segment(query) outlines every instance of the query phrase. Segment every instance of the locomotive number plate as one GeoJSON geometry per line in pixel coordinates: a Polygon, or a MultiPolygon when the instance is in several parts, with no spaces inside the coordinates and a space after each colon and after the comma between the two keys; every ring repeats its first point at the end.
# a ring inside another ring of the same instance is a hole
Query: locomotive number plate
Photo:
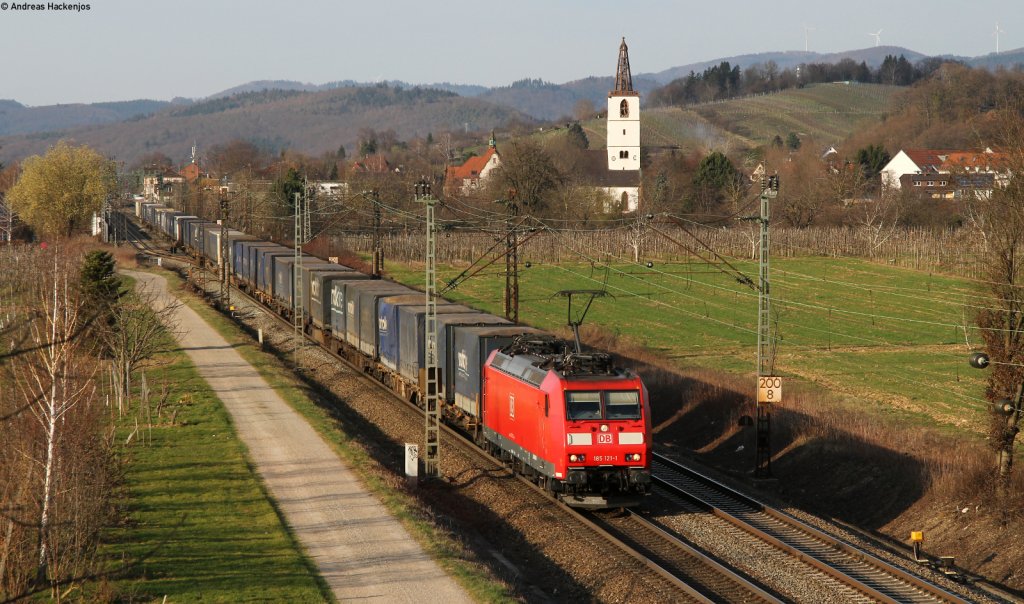
{"type": "Polygon", "coordinates": [[[782,384],[781,377],[773,376],[758,376],[757,403],[782,403],[782,384]]]}
{"type": "Polygon", "coordinates": [[[617,461],[617,455],[599,455],[592,458],[595,463],[608,462],[613,462],[617,461]]]}

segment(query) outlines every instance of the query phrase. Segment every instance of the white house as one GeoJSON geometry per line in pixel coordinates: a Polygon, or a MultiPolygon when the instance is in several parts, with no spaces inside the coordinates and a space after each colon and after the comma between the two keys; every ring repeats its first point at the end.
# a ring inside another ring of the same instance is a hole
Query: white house
{"type": "Polygon", "coordinates": [[[496,141],[493,131],[487,148],[483,155],[471,157],[462,166],[449,166],[446,170],[444,187],[446,195],[456,194],[469,195],[481,187],[491,175],[501,164],[501,158],[496,148],[496,141]]]}
{"type": "Polygon", "coordinates": [[[990,147],[980,151],[937,149],[908,149],[899,151],[880,172],[881,183],[884,189],[897,190],[908,188],[930,197],[949,199],[959,198],[968,192],[977,197],[986,197],[990,195],[994,187],[1004,187],[1009,177],[1005,154],[994,152],[990,147]]]}

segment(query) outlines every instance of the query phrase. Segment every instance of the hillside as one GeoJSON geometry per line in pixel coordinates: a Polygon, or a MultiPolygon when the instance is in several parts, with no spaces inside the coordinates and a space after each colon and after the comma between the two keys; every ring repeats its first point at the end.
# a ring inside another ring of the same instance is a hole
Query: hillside
{"type": "Polygon", "coordinates": [[[393,130],[400,139],[465,128],[482,131],[502,126],[512,120],[529,121],[528,117],[513,110],[472,98],[464,98],[444,91],[380,87],[350,88],[318,92],[276,91],[247,93],[176,108],[168,108],[146,118],[113,124],[26,135],[0,137],[0,163],[42,152],[62,137],[95,147],[100,152],[130,164],[144,154],[157,151],[174,158],[185,158],[193,142],[198,140],[204,148],[242,138],[274,152],[287,148],[313,154],[337,150],[340,144],[353,149],[360,129],[393,130]]]}
{"type": "Polygon", "coordinates": [[[140,100],[86,104],[75,104],[34,107],[27,107],[13,100],[0,100],[0,135],[24,134],[36,132],[42,132],[84,126],[113,123],[130,119],[135,119],[152,114],[170,105],[167,101],[140,100]]]}
{"type": "Polygon", "coordinates": [[[876,68],[881,64],[887,55],[897,56],[902,55],[913,64],[927,56],[902,47],[892,46],[879,46],[856,50],[824,54],[815,52],[793,51],[771,52],[741,55],[688,64],[669,68],[655,73],[638,74],[639,76],[651,78],[662,84],[667,83],[675,79],[687,76],[692,71],[698,74],[708,68],[727,61],[734,66],[739,65],[741,69],[756,64],[763,64],[769,61],[775,62],[780,69],[792,68],[805,63],[837,63],[844,59],[850,59],[858,63],[865,62],[869,67],[876,68]]]}
{"type": "MultiPolygon", "coordinates": [[[[591,77],[562,84],[556,84],[535,80],[522,80],[505,87],[496,87],[479,94],[477,98],[508,107],[540,119],[551,120],[573,115],[576,104],[581,100],[586,100],[592,103],[598,112],[604,111],[608,93],[614,86],[614,76],[591,77]]],[[[635,77],[633,81],[634,88],[644,96],[660,84],[651,78],[635,77]]]]}
{"type": "Polygon", "coordinates": [[[418,85],[396,80],[371,83],[362,83],[351,80],[335,81],[322,84],[305,83],[291,80],[258,80],[239,85],[208,96],[207,100],[243,93],[259,92],[269,90],[280,90],[314,92],[344,88],[367,87],[374,87],[382,84],[390,87],[409,88],[421,87],[446,91],[469,97],[478,95],[488,90],[485,86],[454,84],[448,82],[418,85]]]}
{"type": "MultiPolygon", "coordinates": [[[[796,132],[804,139],[814,139],[820,145],[839,144],[866,122],[875,123],[886,114],[892,95],[904,89],[899,87],[871,84],[844,85],[840,84],[820,84],[773,94],[736,99],[681,108],[672,107],[644,108],[641,114],[641,129],[644,146],[649,149],[672,147],[701,150],[718,149],[728,150],[748,148],[769,144],[776,134],[784,138],[790,132],[796,132]]],[[[604,119],[594,119],[582,123],[591,148],[602,148],[606,143],[606,128],[604,119]]]]}
{"type": "Polygon", "coordinates": [[[886,113],[893,95],[900,91],[901,87],[873,84],[817,84],[777,93],[692,106],[689,109],[720,128],[740,137],[751,146],[768,144],[776,134],[784,138],[790,132],[795,132],[803,139],[811,138],[822,145],[835,144],[844,140],[866,121],[878,122],[886,113]]]}

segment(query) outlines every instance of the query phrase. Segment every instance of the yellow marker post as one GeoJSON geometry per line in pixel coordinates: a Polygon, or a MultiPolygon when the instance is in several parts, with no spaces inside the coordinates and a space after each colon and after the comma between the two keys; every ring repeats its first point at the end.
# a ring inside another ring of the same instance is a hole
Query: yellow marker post
{"type": "Polygon", "coordinates": [[[915,561],[920,562],[926,561],[921,558],[921,546],[923,542],[923,531],[912,531],[910,535],[910,539],[912,543],[914,557],[915,561]]]}

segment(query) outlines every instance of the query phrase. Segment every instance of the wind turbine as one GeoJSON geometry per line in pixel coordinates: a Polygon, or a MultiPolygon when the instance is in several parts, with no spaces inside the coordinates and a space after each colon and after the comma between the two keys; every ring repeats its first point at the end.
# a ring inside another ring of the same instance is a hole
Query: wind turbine
{"type": "Polygon", "coordinates": [[[805,24],[804,23],[803,27],[805,35],[805,52],[809,52],[809,32],[816,29],[805,24]]]}
{"type": "Polygon", "coordinates": [[[880,35],[883,30],[884,29],[880,29],[877,33],[870,33],[866,34],[875,38],[875,47],[878,47],[880,44],[880,35]]]}
{"type": "Polygon", "coordinates": [[[999,54],[1000,51],[999,46],[999,37],[1001,33],[1007,33],[1003,30],[1002,30],[997,22],[995,26],[995,31],[994,29],[993,35],[996,41],[996,45],[995,54],[999,54]]]}

